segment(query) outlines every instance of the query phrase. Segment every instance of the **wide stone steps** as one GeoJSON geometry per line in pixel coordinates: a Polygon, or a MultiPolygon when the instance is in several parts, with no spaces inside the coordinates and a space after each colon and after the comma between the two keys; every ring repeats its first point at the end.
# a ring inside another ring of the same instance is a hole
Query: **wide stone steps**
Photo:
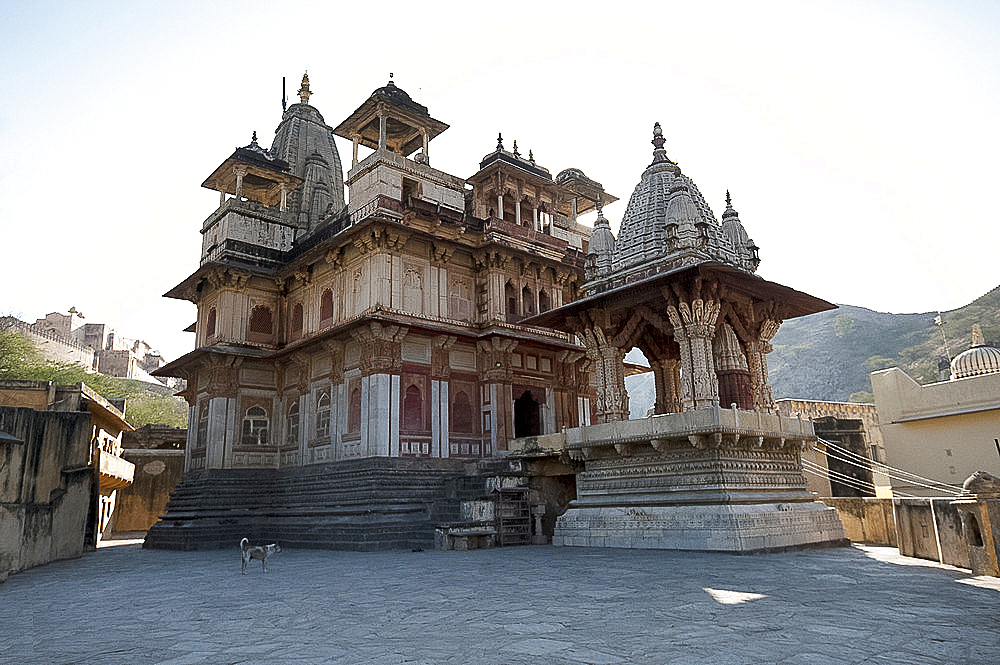
{"type": "Polygon", "coordinates": [[[462,501],[488,496],[488,479],[496,464],[478,468],[459,461],[398,458],[371,458],[277,470],[261,469],[218,469],[186,473],[172,495],[165,514],[147,533],[145,548],[191,550],[236,547],[243,536],[255,543],[277,542],[284,547],[361,550],[433,548],[435,525],[457,520],[462,501]]]}

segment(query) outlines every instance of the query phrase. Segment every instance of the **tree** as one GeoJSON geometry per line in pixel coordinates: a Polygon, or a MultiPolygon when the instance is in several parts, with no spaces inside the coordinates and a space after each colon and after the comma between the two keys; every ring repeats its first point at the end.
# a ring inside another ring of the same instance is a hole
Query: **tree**
{"type": "Polygon", "coordinates": [[[30,339],[23,335],[7,330],[0,330],[0,377],[7,378],[18,378],[11,375],[17,373],[18,369],[25,366],[33,366],[42,363],[42,356],[30,339]]]}

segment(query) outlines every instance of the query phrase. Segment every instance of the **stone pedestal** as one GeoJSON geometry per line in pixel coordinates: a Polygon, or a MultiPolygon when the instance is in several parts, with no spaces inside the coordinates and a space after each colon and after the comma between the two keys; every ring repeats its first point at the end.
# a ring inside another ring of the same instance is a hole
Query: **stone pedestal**
{"type": "Polygon", "coordinates": [[[554,545],[744,552],[848,544],[836,511],[815,500],[807,491],[800,458],[801,446],[815,439],[811,422],[753,411],[711,408],[568,430],[566,447],[570,455],[584,460],[586,470],[577,476],[577,499],[557,522],[553,541],[554,545]]]}

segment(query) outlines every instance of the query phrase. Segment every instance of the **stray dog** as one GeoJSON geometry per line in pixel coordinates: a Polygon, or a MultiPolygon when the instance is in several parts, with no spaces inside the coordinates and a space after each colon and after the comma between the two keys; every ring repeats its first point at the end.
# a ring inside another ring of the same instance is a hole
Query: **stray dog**
{"type": "Polygon", "coordinates": [[[280,546],[274,543],[264,546],[250,546],[248,538],[243,538],[240,543],[242,558],[241,574],[246,574],[248,565],[251,560],[261,560],[263,572],[267,573],[267,558],[281,552],[280,546]]]}

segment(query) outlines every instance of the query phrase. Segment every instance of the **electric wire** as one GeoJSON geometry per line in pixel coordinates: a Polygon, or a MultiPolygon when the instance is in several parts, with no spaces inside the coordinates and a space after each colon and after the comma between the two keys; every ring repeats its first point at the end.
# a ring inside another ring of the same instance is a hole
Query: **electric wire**
{"type": "Polygon", "coordinates": [[[871,464],[880,469],[884,469],[895,472],[904,476],[908,476],[917,480],[955,488],[954,487],[938,480],[918,475],[898,468],[892,467],[884,463],[870,459],[846,448],[833,441],[828,441],[818,437],[817,440],[827,445],[828,447],[833,449],[867,464],[871,464]]]}
{"type": "MultiPolygon", "coordinates": [[[[888,477],[911,485],[915,485],[957,496],[961,494],[961,491],[952,486],[936,481],[932,481],[938,483],[933,485],[920,482],[911,478],[888,472],[887,470],[874,466],[874,470],[888,477]]],[[[828,451],[824,451],[814,448],[818,452],[825,455],[830,459],[835,460],[861,468],[870,468],[865,464],[859,462],[828,451]]]]}
{"type": "MultiPolygon", "coordinates": [[[[875,494],[875,489],[874,485],[845,474],[832,470],[808,460],[802,460],[803,464],[803,470],[812,475],[845,485],[850,486],[863,491],[875,494]]],[[[904,492],[893,490],[893,494],[902,498],[912,498],[914,495],[904,492]]]]}
{"type": "Polygon", "coordinates": [[[828,469],[818,464],[803,460],[803,469],[819,476],[824,477],[832,481],[874,494],[875,489],[873,485],[867,482],[833,470],[828,469]]]}
{"type": "Polygon", "coordinates": [[[917,475],[864,457],[832,442],[822,439],[817,439],[827,446],[827,450],[821,450],[814,446],[812,449],[830,458],[868,470],[869,469],[876,471],[893,479],[906,483],[916,485],[937,491],[948,493],[957,496],[961,494],[961,489],[943,482],[917,475]],[[935,484],[928,484],[920,481],[927,481],[935,484]]]}

